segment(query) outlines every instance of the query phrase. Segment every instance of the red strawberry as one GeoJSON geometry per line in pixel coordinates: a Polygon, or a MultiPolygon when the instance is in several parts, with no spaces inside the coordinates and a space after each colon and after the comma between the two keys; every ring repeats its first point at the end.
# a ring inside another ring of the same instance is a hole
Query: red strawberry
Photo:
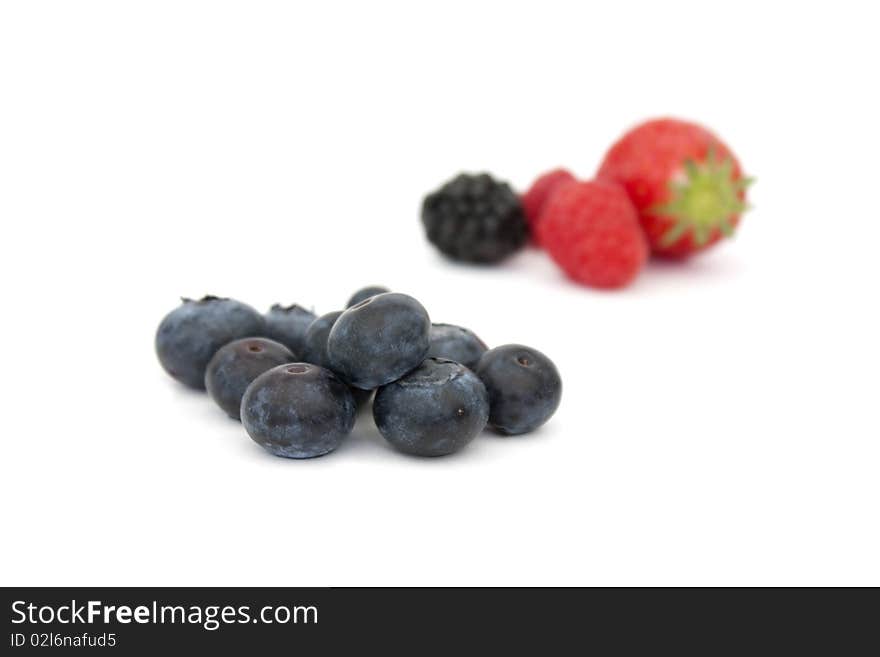
{"type": "Polygon", "coordinates": [[[648,248],[638,221],[637,212],[622,187],[604,180],[568,184],[558,189],[548,201],[537,228],[540,241],[560,267],[574,280],[594,287],[607,288],[621,287],[632,281],[641,269],[648,255],[648,248]]]}
{"type": "Polygon", "coordinates": [[[623,185],[638,210],[640,221],[654,253],[665,256],[684,257],[707,248],[725,236],[733,233],[746,206],[745,190],[750,181],[743,177],[740,165],[729,148],[708,130],[696,124],[673,119],[657,119],[642,124],[626,133],[607,153],[597,175],[601,178],[623,185]]]}
{"type": "Polygon", "coordinates": [[[521,202],[532,236],[537,240],[537,224],[550,197],[561,185],[576,181],[575,177],[566,169],[558,168],[543,174],[536,179],[526,193],[522,195],[521,202]]]}

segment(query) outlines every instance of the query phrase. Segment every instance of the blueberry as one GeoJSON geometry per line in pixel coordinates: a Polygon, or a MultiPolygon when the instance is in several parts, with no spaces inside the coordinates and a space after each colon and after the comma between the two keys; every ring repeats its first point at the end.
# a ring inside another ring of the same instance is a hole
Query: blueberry
{"type": "Polygon", "coordinates": [[[358,410],[364,408],[371,400],[375,391],[373,390],[366,390],[350,386],[349,387],[355,401],[358,410]]]}
{"type": "Polygon", "coordinates": [[[349,308],[372,296],[379,294],[386,293],[390,291],[389,289],[382,286],[367,286],[354,293],[347,303],[346,308],[349,308]]]}
{"type": "Polygon", "coordinates": [[[264,338],[243,338],[229,343],[218,350],[207,366],[205,377],[205,385],[212,398],[231,418],[240,419],[241,401],[246,389],[254,379],[264,372],[277,366],[298,360],[284,344],[264,338]]]}
{"type": "Polygon", "coordinates": [[[489,413],[489,404],[487,392],[483,384],[473,372],[461,364],[446,359],[428,358],[416,369],[397,381],[384,386],[377,391],[373,407],[374,418],[380,432],[386,440],[403,452],[423,456],[438,456],[453,453],[464,447],[486,427],[489,413]]]}
{"type": "Polygon", "coordinates": [[[430,320],[427,313],[420,303],[413,298],[400,293],[385,293],[370,297],[344,312],[337,320],[330,332],[327,344],[327,352],[330,368],[349,384],[362,389],[370,389],[392,382],[418,366],[426,356],[429,346],[430,320]]]}
{"type": "Polygon", "coordinates": [[[241,406],[241,418],[247,432],[254,441],[275,455],[290,458],[309,458],[323,455],[337,448],[354,426],[356,410],[355,402],[348,387],[329,371],[316,365],[305,363],[292,363],[273,368],[257,377],[246,390],[241,406]]]}
{"type": "Polygon", "coordinates": [[[458,362],[473,370],[481,356],[487,349],[486,344],[471,331],[459,326],[447,324],[432,324],[428,356],[443,358],[458,362]]]}
{"type": "Polygon", "coordinates": [[[553,362],[538,350],[515,344],[509,344],[487,351],[481,358],[477,366],[476,373],[485,385],[488,392],[490,403],[489,424],[499,432],[512,435],[525,433],[534,430],[546,422],[559,406],[562,389],[561,379],[553,362]]]}
{"type": "MultiPolygon", "coordinates": [[[[337,318],[341,315],[343,311],[334,311],[317,318],[310,326],[310,331],[307,331],[304,346],[305,361],[328,368],[328,360],[326,352],[327,340],[329,333],[337,318]]],[[[358,409],[366,405],[372,396],[373,391],[350,387],[358,409]]]]}
{"type": "Polygon", "coordinates": [[[306,361],[324,367],[328,367],[327,350],[327,340],[331,329],[336,321],[342,313],[342,311],[335,311],[323,315],[314,320],[309,326],[304,337],[303,352],[300,356],[306,361]]]}
{"type": "Polygon", "coordinates": [[[264,316],[265,322],[265,336],[285,345],[299,358],[304,358],[304,344],[305,334],[309,326],[317,317],[314,313],[298,305],[283,306],[275,303],[264,316]]]}
{"type": "Polygon", "coordinates": [[[219,348],[235,339],[262,335],[264,326],[263,317],[250,306],[231,299],[206,296],[200,300],[182,299],[183,304],[165,316],[158,328],[155,340],[155,348],[161,364],[172,377],[192,388],[203,389],[207,364],[219,348]]]}

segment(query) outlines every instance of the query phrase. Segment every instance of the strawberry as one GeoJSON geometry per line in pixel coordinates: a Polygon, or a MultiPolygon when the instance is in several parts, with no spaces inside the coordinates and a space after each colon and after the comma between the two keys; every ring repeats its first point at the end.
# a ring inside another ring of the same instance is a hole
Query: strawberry
{"type": "Polygon", "coordinates": [[[705,249],[733,233],[746,206],[745,191],[751,181],[743,176],[739,162],[727,146],[708,130],[696,124],[674,119],[657,119],[641,124],[628,132],[609,149],[598,171],[598,178],[618,183],[624,187],[635,206],[652,251],[660,256],[685,257],[705,249]]]}
{"type": "Polygon", "coordinates": [[[598,288],[617,288],[629,284],[642,268],[648,255],[648,247],[639,224],[637,212],[622,187],[606,181],[591,181],[566,184],[558,189],[548,200],[537,227],[539,240],[557,264],[575,281],[598,288]]]}

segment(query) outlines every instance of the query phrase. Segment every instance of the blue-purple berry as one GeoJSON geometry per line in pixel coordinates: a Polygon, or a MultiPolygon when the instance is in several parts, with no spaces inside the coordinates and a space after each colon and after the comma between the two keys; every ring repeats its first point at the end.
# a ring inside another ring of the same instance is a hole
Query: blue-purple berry
{"type": "Polygon", "coordinates": [[[484,385],[472,371],[459,363],[445,359],[428,358],[419,367],[400,379],[378,389],[373,406],[374,419],[380,432],[386,440],[403,452],[423,456],[440,456],[459,451],[474,439],[485,427],[489,416],[489,399],[484,385]]]}
{"type": "Polygon", "coordinates": [[[299,358],[304,358],[304,344],[306,331],[311,323],[317,318],[316,314],[296,304],[285,306],[274,304],[264,316],[265,322],[265,336],[287,346],[299,358]]]}
{"type": "Polygon", "coordinates": [[[430,320],[423,306],[412,297],[398,293],[385,293],[370,297],[342,313],[331,327],[327,343],[327,355],[330,368],[349,384],[362,389],[372,389],[396,380],[419,365],[424,359],[429,349],[430,320]]]}
{"type": "Polygon", "coordinates": [[[359,290],[352,295],[346,304],[346,308],[349,308],[372,296],[379,294],[386,293],[390,291],[388,288],[381,286],[367,286],[359,290]]]}
{"type": "Polygon", "coordinates": [[[210,361],[207,367],[205,377],[205,387],[212,398],[231,418],[240,419],[240,409],[243,396],[247,388],[258,376],[274,367],[297,360],[293,352],[281,343],[265,338],[243,338],[232,342],[220,348],[210,361]]]}
{"type": "Polygon", "coordinates": [[[257,377],[246,390],[241,406],[241,418],[246,431],[253,440],[274,455],[297,459],[317,457],[336,449],[351,431],[355,423],[356,405],[349,388],[331,372],[314,364],[304,363],[290,363],[272,369],[257,377]]]}
{"type": "Polygon", "coordinates": [[[428,356],[449,359],[460,363],[471,369],[475,368],[480,358],[487,349],[486,344],[470,330],[456,325],[432,323],[428,356]]]}
{"type": "Polygon", "coordinates": [[[263,318],[257,311],[247,305],[232,299],[206,296],[198,300],[184,298],[181,305],[166,315],[158,327],[155,339],[155,348],[161,364],[169,375],[188,386],[197,389],[204,389],[205,371],[209,361],[220,348],[231,341],[245,337],[254,337],[262,335],[264,328],[263,318]]]}
{"type": "Polygon", "coordinates": [[[327,346],[328,336],[335,322],[341,315],[343,311],[334,311],[323,315],[315,319],[309,326],[304,337],[303,353],[299,355],[303,360],[326,368],[328,367],[327,346]]]}
{"type": "Polygon", "coordinates": [[[545,423],[554,413],[560,404],[562,389],[561,378],[555,365],[547,356],[532,348],[516,344],[508,344],[487,351],[481,358],[477,366],[476,373],[485,385],[489,396],[490,408],[489,424],[501,433],[512,435],[533,431],[545,423]]]}

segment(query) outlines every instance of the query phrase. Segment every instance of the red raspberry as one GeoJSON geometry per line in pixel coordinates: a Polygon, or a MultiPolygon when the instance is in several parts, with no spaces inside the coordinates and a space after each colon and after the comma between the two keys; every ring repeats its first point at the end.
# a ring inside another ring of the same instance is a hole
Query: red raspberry
{"type": "Polygon", "coordinates": [[[543,209],[549,199],[562,185],[576,181],[575,177],[567,170],[559,168],[545,173],[536,179],[526,193],[522,195],[521,202],[533,237],[537,240],[537,224],[541,216],[543,209]]]}
{"type": "Polygon", "coordinates": [[[648,246],[639,224],[638,214],[624,189],[613,183],[602,181],[591,181],[566,185],[558,190],[547,203],[538,226],[540,242],[566,274],[577,282],[600,288],[615,288],[624,286],[634,279],[646,261],[648,254],[648,246]]]}

